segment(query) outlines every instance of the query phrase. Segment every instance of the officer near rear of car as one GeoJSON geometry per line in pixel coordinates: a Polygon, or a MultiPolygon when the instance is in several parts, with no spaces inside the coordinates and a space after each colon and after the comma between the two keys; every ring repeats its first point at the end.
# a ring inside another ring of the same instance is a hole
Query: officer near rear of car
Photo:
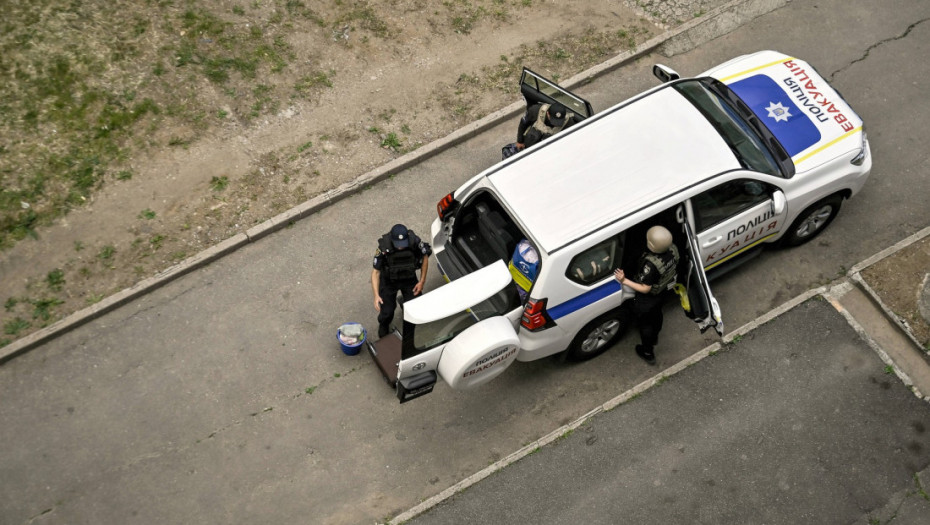
{"type": "Polygon", "coordinates": [[[628,310],[636,321],[639,329],[642,344],[636,346],[637,355],[651,365],[656,364],[654,348],[658,341],[658,336],[663,324],[662,303],[662,293],[676,282],[679,257],[678,248],[674,245],[671,233],[664,226],[653,226],[647,232],[647,251],[638,259],[636,272],[631,280],[622,269],[615,270],[615,279],[623,286],[630,287],[635,293],[633,300],[626,303],[628,310]]]}
{"type": "Polygon", "coordinates": [[[432,252],[429,244],[421,241],[412,230],[408,230],[403,224],[396,224],[391,231],[380,238],[373,262],[373,269],[371,278],[374,297],[374,307],[378,311],[379,337],[383,337],[390,332],[390,326],[393,319],[397,303],[397,293],[401,291],[404,301],[410,300],[421,293],[427,276],[429,256],[432,252]],[[417,277],[417,270],[421,273],[417,277]]]}
{"type": "Polygon", "coordinates": [[[519,123],[516,144],[516,148],[520,150],[531,146],[569,127],[575,123],[575,115],[567,110],[562,104],[557,102],[552,104],[537,103],[529,107],[519,123]]]}

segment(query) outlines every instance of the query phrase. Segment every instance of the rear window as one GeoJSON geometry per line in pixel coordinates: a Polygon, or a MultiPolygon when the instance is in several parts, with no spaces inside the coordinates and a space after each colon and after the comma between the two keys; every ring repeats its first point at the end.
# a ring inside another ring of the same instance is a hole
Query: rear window
{"type": "Polygon", "coordinates": [[[513,299],[517,297],[516,284],[507,287],[488,299],[466,310],[445,318],[430,322],[416,325],[404,321],[403,335],[404,343],[403,359],[409,358],[449,341],[466,329],[480,321],[498,315],[502,315],[516,307],[520,307],[519,302],[513,299]],[[405,344],[412,340],[412,345],[405,344]]]}

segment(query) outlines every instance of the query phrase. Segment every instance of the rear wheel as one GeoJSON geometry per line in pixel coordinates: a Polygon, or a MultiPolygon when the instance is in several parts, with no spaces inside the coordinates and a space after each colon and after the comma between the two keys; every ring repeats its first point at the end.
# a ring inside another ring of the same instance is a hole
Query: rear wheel
{"type": "Polygon", "coordinates": [[[573,361],[583,361],[598,356],[609,348],[623,335],[629,324],[628,316],[621,310],[614,310],[597,318],[583,327],[576,336],[569,348],[567,358],[573,361]]]}
{"type": "Polygon", "coordinates": [[[803,211],[791,226],[784,238],[783,243],[787,246],[798,246],[811,240],[822,232],[833,220],[839,212],[842,202],[842,196],[832,196],[817,202],[803,211]]]}

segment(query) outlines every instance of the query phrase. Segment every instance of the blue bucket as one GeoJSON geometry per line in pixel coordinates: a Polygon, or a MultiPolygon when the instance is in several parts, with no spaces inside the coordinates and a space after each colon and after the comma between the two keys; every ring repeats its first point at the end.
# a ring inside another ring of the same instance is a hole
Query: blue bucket
{"type": "Polygon", "coordinates": [[[352,356],[358,354],[367,337],[367,332],[363,326],[359,323],[353,322],[342,324],[337,331],[337,339],[344,354],[352,356]]]}

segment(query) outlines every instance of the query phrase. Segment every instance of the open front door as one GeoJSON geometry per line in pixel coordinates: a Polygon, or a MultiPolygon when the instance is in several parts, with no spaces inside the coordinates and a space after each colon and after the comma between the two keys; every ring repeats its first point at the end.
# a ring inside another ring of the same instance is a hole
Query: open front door
{"type": "Polygon", "coordinates": [[[593,115],[594,111],[590,103],[529,69],[524,68],[521,77],[520,89],[529,107],[537,103],[544,103],[551,104],[555,102],[559,102],[576,115],[578,121],[583,120],[593,115]]]}
{"type": "Polygon", "coordinates": [[[682,301],[683,306],[687,302],[686,312],[699,326],[702,333],[712,326],[721,337],[724,332],[724,327],[719,306],[711,291],[707,277],[703,267],[700,249],[695,235],[687,219],[681,214],[680,218],[687,242],[688,251],[687,256],[686,272],[679,275],[683,278],[687,296],[687,301],[682,301]]]}

